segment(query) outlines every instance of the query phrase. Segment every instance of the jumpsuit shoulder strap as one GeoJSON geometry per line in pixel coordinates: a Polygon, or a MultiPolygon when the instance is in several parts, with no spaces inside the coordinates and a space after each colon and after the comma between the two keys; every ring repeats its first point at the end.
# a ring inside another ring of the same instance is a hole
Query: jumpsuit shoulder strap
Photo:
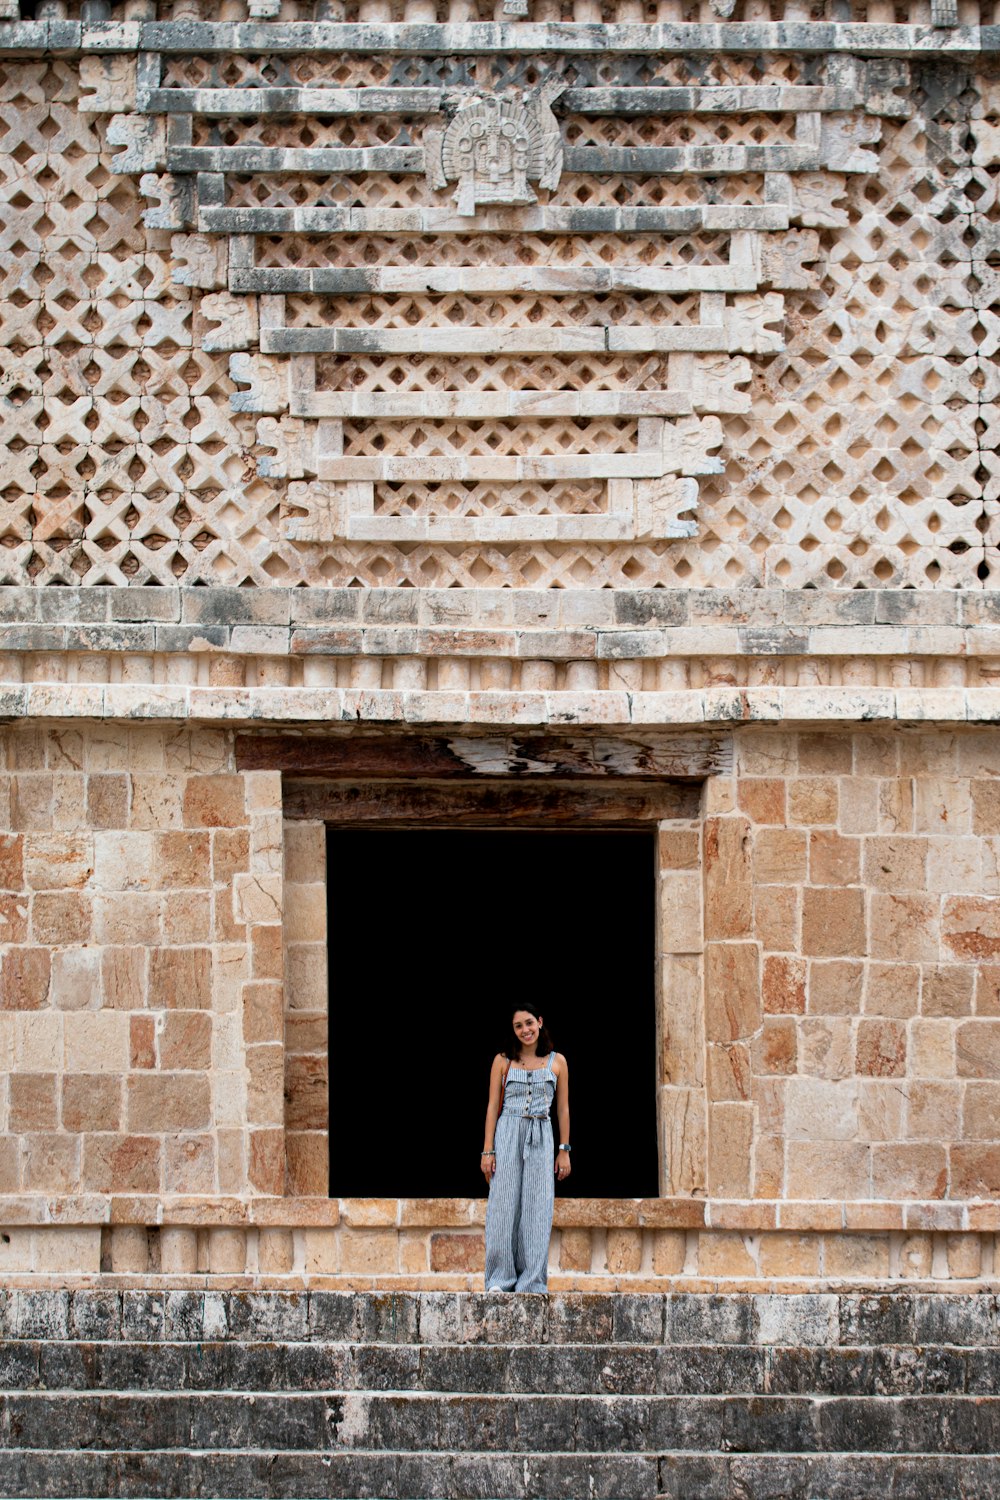
{"type": "Polygon", "coordinates": [[[553,1065],[557,1055],[554,1049],[552,1050],[548,1057],[546,1065],[546,1070],[553,1073],[553,1065]]]}

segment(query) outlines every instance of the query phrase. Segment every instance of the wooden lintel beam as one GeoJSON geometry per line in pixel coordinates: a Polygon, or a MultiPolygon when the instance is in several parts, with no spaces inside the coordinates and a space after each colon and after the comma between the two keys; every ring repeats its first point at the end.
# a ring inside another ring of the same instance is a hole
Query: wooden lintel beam
{"type": "Polygon", "coordinates": [[[697,818],[700,794],[696,784],[672,781],[558,782],[540,779],[518,782],[392,781],[288,780],[283,793],[285,818],[345,825],[375,824],[384,826],[549,827],[600,826],[632,827],[668,819],[697,818]]]}
{"type": "Polygon", "coordinates": [[[236,760],[239,770],[277,770],[294,775],[365,780],[378,779],[482,777],[522,779],[553,776],[572,778],[668,777],[697,780],[730,772],[732,763],[732,736],[722,733],[556,735],[527,731],[490,735],[371,734],[314,736],[288,733],[241,733],[236,738],[236,760]]]}

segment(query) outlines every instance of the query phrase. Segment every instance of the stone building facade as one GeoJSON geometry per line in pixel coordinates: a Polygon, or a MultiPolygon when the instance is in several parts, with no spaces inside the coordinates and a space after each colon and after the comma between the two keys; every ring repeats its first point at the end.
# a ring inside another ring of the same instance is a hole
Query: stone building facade
{"type": "Polygon", "coordinates": [[[0,755],[0,1271],[6,1283],[129,1278],[455,1289],[479,1284],[483,1200],[338,1198],[329,1171],[327,1068],[337,940],[327,934],[325,825],[600,824],[657,830],[657,1079],[660,1197],[559,1201],[552,1251],[555,1288],[988,1284],[1000,1266],[1000,581],[997,157],[1000,26],[972,0],[497,0],[172,0],[0,2],[2,217],[0,332],[0,755]]]}

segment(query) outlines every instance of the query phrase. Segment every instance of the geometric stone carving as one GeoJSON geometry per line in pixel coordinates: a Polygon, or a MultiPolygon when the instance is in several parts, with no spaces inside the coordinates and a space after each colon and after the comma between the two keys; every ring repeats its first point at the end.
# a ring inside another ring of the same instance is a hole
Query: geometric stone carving
{"type": "Polygon", "coordinates": [[[430,186],[441,189],[453,180],[459,183],[453,197],[460,215],[473,217],[479,204],[530,205],[538,200],[527,184],[536,181],[542,189],[556,189],[562,170],[562,147],[559,125],[551,111],[551,103],[567,86],[559,75],[549,75],[540,87],[527,93],[501,96],[479,93],[462,102],[446,130],[425,132],[425,168],[430,186]]]}

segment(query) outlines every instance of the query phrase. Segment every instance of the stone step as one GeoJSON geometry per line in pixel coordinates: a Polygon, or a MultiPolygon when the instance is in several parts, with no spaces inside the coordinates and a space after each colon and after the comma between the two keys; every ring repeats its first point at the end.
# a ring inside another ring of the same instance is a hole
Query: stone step
{"type": "Polygon", "coordinates": [[[689,1453],[684,1455],[630,1454],[467,1455],[283,1453],[253,1452],[236,1453],[148,1451],[143,1453],[31,1452],[6,1453],[0,1468],[0,1497],[31,1497],[180,1497],[338,1497],[343,1500],[377,1497],[390,1500],[580,1500],[715,1500],[913,1500],[994,1500],[1000,1483],[1000,1459],[996,1456],[885,1455],[851,1452],[818,1455],[689,1453]]]}
{"type": "Polygon", "coordinates": [[[415,1392],[234,1393],[161,1391],[137,1393],[28,1392],[0,1396],[0,1442],[6,1449],[175,1450],[365,1451],[464,1452],[524,1454],[698,1451],[745,1452],[1000,1453],[1000,1398],[957,1395],[883,1396],[657,1396],[473,1395],[415,1392]]]}
{"type": "Polygon", "coordinates": [[[734,1345],[426,1345],[227,1342],[16,1341],[0,1342],[0,1391],[263,1391],[419,1391],[440,1393],[602,1395],[869,1395],[887,1397],[932,1394],[1000,1395],[1000,1348],[894,1345],[825,1348],[734,1345]]]}
{"type": "Polygon", "coordinates": [[[952,1295],[939,1293],[761,1294],[554,1294],[550,1297],[465,1293],[364,1293],[333,1291],[260,1292],[232,1290],[105,1290],[0,1289],[0,1342],[5,1338],[201,1342],[222,1340],[270,1340],[288,1343],[343,1343],[532,1345],[732,1345],[826,1347],[890,1344],[988,1347],[1000,1344],[1000,1301],[990,1294],[952,1295]]]}

